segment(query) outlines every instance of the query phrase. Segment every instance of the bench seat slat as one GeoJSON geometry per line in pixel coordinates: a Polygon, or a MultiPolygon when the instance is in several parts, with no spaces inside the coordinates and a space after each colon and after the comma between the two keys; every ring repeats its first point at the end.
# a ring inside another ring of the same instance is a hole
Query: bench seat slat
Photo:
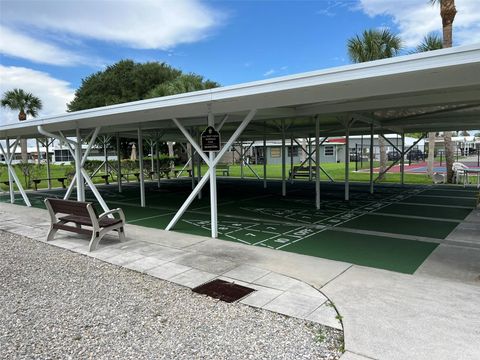
{"type": "Polygon", "coordinates": [[[55,224],[53,224],[52,227],[56,229],[65,230],[71,232],[80,233],[78,234],[92,235],[92,230],[85,229],[81,228],[76,228],[78,227],[63,224],[57,223],[55,224]]]}
{"type": "MultiPolygon", "coordinates": [[[[73,215],[66,215],[68,216],[59,217],[59,220],[62,220],[67,222],[71,222],[82,225],[91,226],[93,225],[91,219],[88,217],[79,216],[73,215]]],[[[103,218],[99,220],[99,226],[102,227],[106,227],[121,223],[121,219],[111,218],[103,218]]]]}

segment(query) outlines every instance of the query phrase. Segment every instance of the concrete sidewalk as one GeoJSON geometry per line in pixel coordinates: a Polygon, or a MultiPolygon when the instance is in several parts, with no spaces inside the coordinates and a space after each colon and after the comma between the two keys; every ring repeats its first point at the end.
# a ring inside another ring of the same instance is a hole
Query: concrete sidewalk
{"type": "MultiPolygon", "coordinates": [[[[126,231],[129,242],[122,244],[114,237],[103,240],[98,251],[87,253],[88,241],[73,234],[61,233],[53,244],[187,286],[192,287],[216,277],[225,278],[254,287],[259,291],[242,300],[243,303],[340,328],[335,311],[329,304],[329,298],[341,315],[345,334],[346,352],[341,360],[371,359],[477,359],[480,352],[480,283],[476,278],[480,256],[475,249],[455,247],[456,251],[448,251],[448,244],[443,247],[440,254],[427,259],[422,270],[413,275],[407,275],[317,258],[208,238],[127,225],[126,231]],[[464,253],[470,254],[466,265],[458,264],[464,253]],[[457,269],[457,273],[450,277],[450,269],[457,269]],[[447,266],[441,261],[442,257],[448,259],[447,266]]],[[[44,240],[49,224],[47,211],[8,204],[0,204],[1,229],[39,240],[44,240]]],[[[480,218],[476,212],[468,219],[473,222],[480,218]]]]}

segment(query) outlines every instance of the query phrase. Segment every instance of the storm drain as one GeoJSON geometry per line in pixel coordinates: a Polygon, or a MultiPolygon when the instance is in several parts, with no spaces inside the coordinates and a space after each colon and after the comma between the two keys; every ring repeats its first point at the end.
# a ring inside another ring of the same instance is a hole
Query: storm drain
{"type": "Polygon", "coordinates": [[[218,279],[209,282],[192,289],[196,293],[207,295],[214,298],[230,303],[238,300],[244,297],[249,294],[255,290],[250,288],[233,283],[218,279]]]}

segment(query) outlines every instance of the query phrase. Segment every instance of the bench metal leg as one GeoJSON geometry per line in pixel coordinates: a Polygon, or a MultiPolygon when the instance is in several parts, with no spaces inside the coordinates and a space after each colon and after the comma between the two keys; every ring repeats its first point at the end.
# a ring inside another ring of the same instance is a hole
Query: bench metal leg
{"type": "Polygon", "coordinates": [[[58,229],[57,229],[52,226],[51,226],[46,239],[47,243],[48,241],[52,241],[56,233],[57,233],[58,229]]]}
{"type": "Polygon", "coordinates": [[[89,245],[89,250],[90,252],[95,251],[100,241],[103,237],[105,234],[105,233],[101,231],[99,232],[93,232],[92,235],[89,245]]]}
{"type": "Polygon", "coordinates": [[[122,227],[117,230],[119,235],[120,242],[126,242],[126,238],[125,234],[124,227],[122,227]]]}

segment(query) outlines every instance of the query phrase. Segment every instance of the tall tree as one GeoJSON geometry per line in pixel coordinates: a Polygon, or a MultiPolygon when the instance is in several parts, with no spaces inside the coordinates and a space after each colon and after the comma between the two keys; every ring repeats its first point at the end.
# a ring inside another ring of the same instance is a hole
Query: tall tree
{"type": "MultiPolygon", "coordinates": [[[[364,30],[361,36],[358,35],[348,40],[347,45],[348,54],[351,61],[357,63],[370,61],[393,57],[396,56],[403,46],[400,37],[386,29],[380,30],[374,29],[364,30]]],[[[386,147],[385,141],[382,136],[379,136],[380,156],[380,172],[383,172],[386,167],[387,160],[386,147]]]]}
{"type": "MultiPolygon", "coordinates": [[[[453,39],[453,23],[457,12],[454,0],[429,0],[432,5],[440,4],[440,15],[442,20],[443,40],[443,48],[452,47],[453,39]]],[[[454,161],[454,144],[451,139],[451,131],[444,131],[444,137],[445,153],[447,173],[447,182],[450,183],[453,181],[453,170],[452,166],[454,161]]]]}
{"type": "MultiPolygon", "coordinates": [[[[173,95],[183,93],[214,88],[219,86],[219,84],[215,82],[208,80],[204,80],[204,77],[202,76],[190,73],[191,74],[183,74],[172,80],[161,84],[157,86],[149,92],[148,97],[157,97],[173,95]]],[[[167,142],[169,157],[174,158],[173,142],[167,142]]],[[[188,142],[187,147],[187,151],[189,154],[191,150],[191,146],[188,142]]]]}
{"type": "Polygon", "coordinates": [[[150,91],[156,86],[165,82],[171,81],[181,75],[181,71],[175,69],[164,63],[153,62],[143,63],[136,63],[131,60],[122,60],[109,66],[104,70],[93,74],[82,80],[81,86],[76,90],[74,99],[68,105],[68,111],[75,111],[145,99],[150,91]]]}
{"type": "MultiPolygon", "coordinates": [[[[13,89],[4,93],[1,102],[2,106],[10,109],[15,111],[19,111],[18,116],[19,121],[25,121],[28,116],[36,117],[38,115],[38,111],[42,109],[42,101],[31,93],[26,92],[22,89],[13,89]]],[[[28,160],[27,145],[27,139],[21,139],[20,143],[21,147],[22,161],[27,162],[28,160]]]]}
{"type": "MultiPolygon", "coordinates": [[[[415,52],[425,52],[435,50],[442,49],[442,39],[438,33],[433,32],[425,36],[422,42],[415,48],[415,52]]],[[[433,177],[434,162],[435,156],[436,132],[429,132],[428,137],[428,149],[427,168],[427,172],[430,177],[433,177]]]]}
{"type": "MultiPolygon", "coordinates": [[[[209,80],[204,80],[201,76],[193,74],[184,75],[181,71],[163,63],[156,62],[138,63],[127,59],[118,62],[101,71],[95,73],[82,80],[81,86],[76,90],[74,99],[68,105],[68,111],[75,111],[134,101],[159,96],[163,96],[213,87],[219,85],[209,80]],[[186,81],[182,86],[182,79],[186,81]]],[[[131,139],[122,138],[120,143],[122,157],[126,158],[129,154],[128,150],[131,139]]],[[[110,147],[116,148],[115,139],[111,140],[110,147]]]]}
{"type": "Polygon", "coordinates": [[[183,93],[214,88],[219,86],[219,84],[215,82],[208,80],[204,80],[204,77],[199,75],[190,73],[191,74],[183,74],[172,80],[164,83],[160,84],[150,91],[147,97],[157,97],[173,95],[183,93]]]}

